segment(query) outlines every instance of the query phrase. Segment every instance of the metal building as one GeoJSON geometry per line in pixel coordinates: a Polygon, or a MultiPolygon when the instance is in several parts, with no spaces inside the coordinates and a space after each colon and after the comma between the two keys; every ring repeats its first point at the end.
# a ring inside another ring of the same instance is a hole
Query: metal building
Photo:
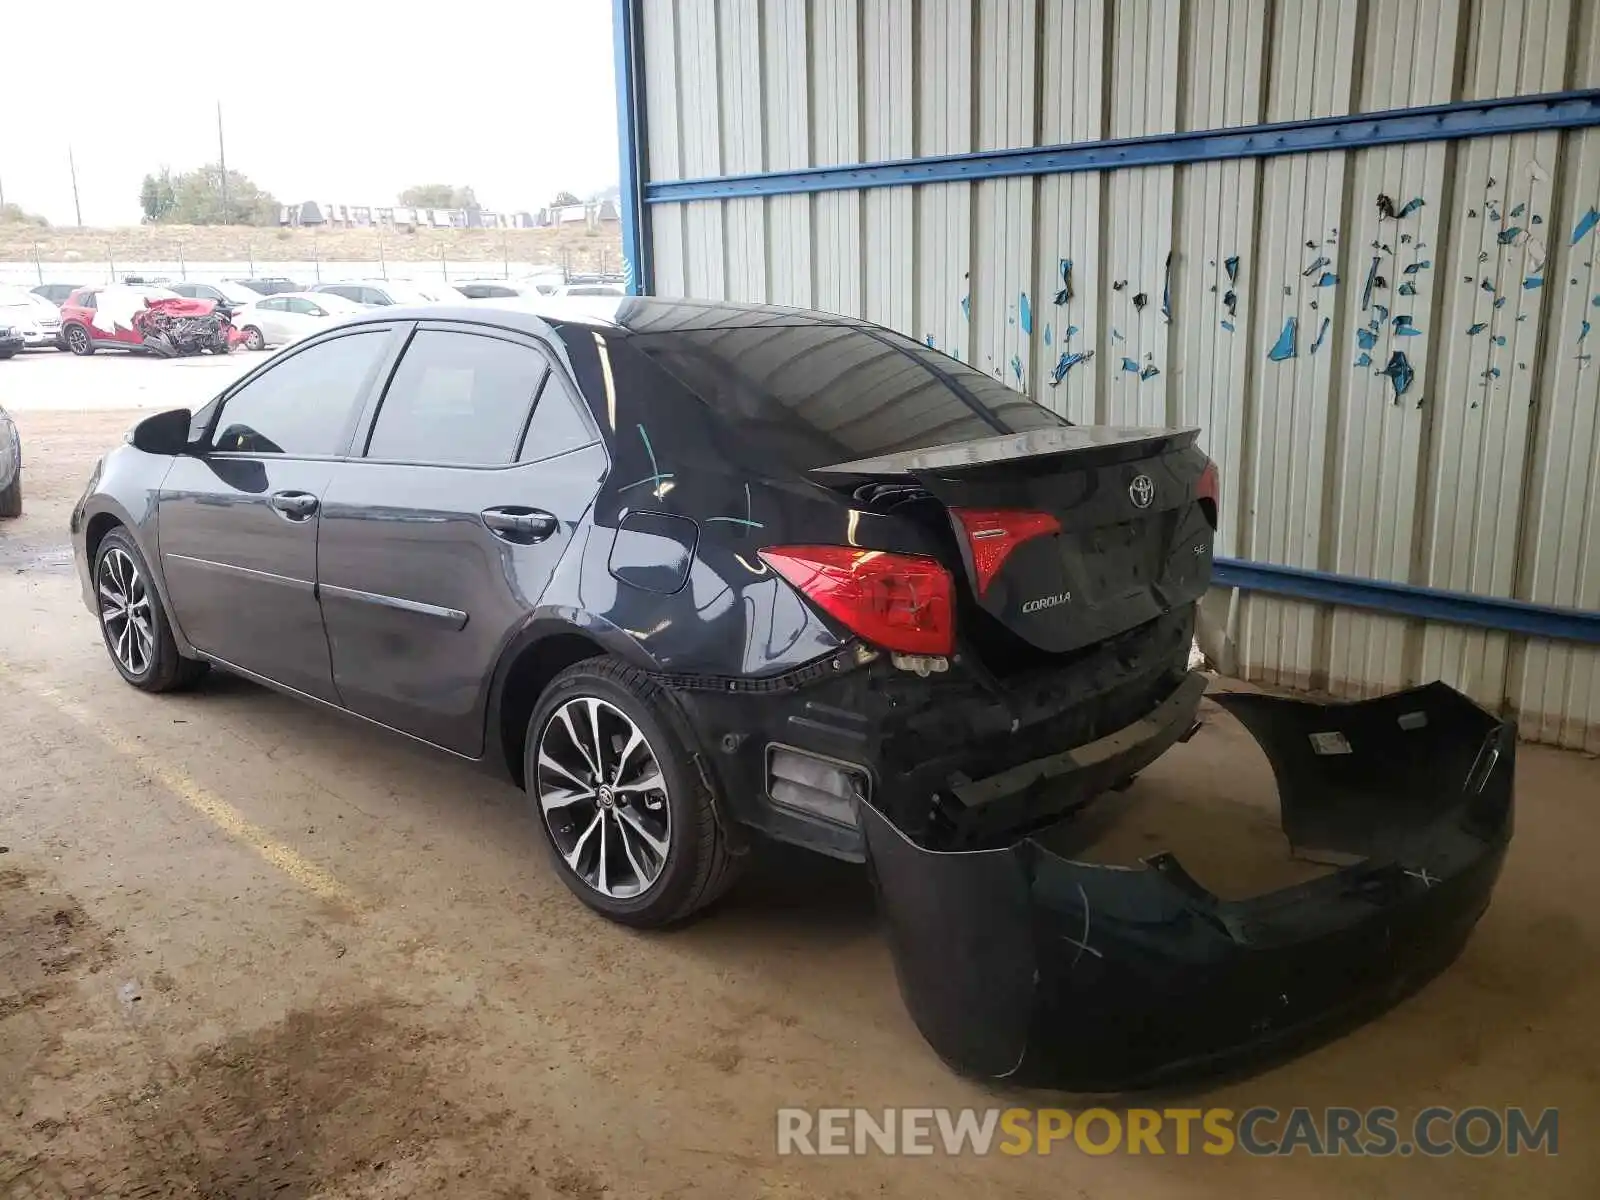
{"type": "Polygon", "coordinates": [[[1594,0],[616,0],[625,254],[640,291],[804,305],[879,320],[978,367],[1079,422],[1198,425],[1224,484],[1216,579],[1202,624],[1202,646],[1223,669],[1249,679],[1360,696],[1438,677],[1518,716],[1532,739],[1600,750],[1600,327],[1600,16],[1594,0]]]}

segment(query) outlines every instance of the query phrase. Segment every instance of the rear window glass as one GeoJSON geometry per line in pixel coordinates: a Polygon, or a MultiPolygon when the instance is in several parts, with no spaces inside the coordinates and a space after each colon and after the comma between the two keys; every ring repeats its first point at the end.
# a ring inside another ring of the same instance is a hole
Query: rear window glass
{"type": "Polygon", "coordinates": [[[889,331],[827,325],[682,330],[634,335],[633,345],[691,389],[717,413],[736,425],[787,426],[794,436],[788,443],[792,465],[800,469],[999,434],[1065,426],[1066,420],[968,366],[889,331]]]}

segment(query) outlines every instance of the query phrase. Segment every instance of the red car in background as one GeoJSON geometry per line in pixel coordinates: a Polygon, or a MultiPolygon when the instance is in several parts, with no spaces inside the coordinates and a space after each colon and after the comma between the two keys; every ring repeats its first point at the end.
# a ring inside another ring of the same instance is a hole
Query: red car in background
{"type": "Polygon", "coordinates": [[[120,284],[76,289],[61,306],[61,346],[77,355],[86,356],[100,349],[115,349],[171,357],[207,352],[225,354],[242,338],[212,300],[188,299],[160,287],[120,284]]]}

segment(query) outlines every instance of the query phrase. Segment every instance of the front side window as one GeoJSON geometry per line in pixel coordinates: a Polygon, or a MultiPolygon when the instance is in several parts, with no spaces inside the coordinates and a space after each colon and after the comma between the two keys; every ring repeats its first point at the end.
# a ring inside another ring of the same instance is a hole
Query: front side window
{"type": "Polygon", "coordinates": [[[368,441],[367,457],[375,459],[483,466],[503,465],[512,462],[532,403],[549,368],[543,355],[534,349],[498,338],[449,331],[421,330],[413,338],[388,387],[368,441]]]}
{"type": "Polygon", "coordinates": [[[337,455],[344,451],[347,426],[387,348],[388,330],[360,331],[313,345],[271,365],[223,402],[213,446],[217,451],[296,456],[337,455]]]}

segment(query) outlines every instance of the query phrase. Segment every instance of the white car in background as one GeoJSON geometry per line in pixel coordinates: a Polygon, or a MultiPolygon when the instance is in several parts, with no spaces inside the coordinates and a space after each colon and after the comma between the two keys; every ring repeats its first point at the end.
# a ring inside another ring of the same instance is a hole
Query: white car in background
{"type": "Polygon", "coordinates": [[[439,303],[460,303],[467,298],[449,284],[400,280],[353,280],[314,284],[307,293],[336,295],[367,306],[420,305],[439,303]]]}
{"type": "Polygon", "coordinates": [[[366,312],[371,306],[353,301],[337,294],[301,292],[297,293],[281,293],[261,298],[238,309],[231,318],[235,327],[242,332],[245,349],[256,350],[289,344],[324,328],[332,321],[366,312]]]}
{"type": "Polygon", "coordinates": [[[0,286],[0,325],[12,326],[21,334],[25,349],[49,348],[58,346],[61,333],[61,318],[59,309],[46,298],[20,287],[0,286]]]}
{"type": "Polygon", "coordinates": [[[622,297],[627,294],[623,286],[607,283],[577,283],[560,286],[551,294],[557,298],[600,297],[622,297]]]}
{"type": "Polygon", "coordinates": [[[544,276],[519,279],[491,278],[453,281],[453,287],[471,300],[490,300],[547,296],[552,295],[562,286],[561,276],[544,276]]]}

